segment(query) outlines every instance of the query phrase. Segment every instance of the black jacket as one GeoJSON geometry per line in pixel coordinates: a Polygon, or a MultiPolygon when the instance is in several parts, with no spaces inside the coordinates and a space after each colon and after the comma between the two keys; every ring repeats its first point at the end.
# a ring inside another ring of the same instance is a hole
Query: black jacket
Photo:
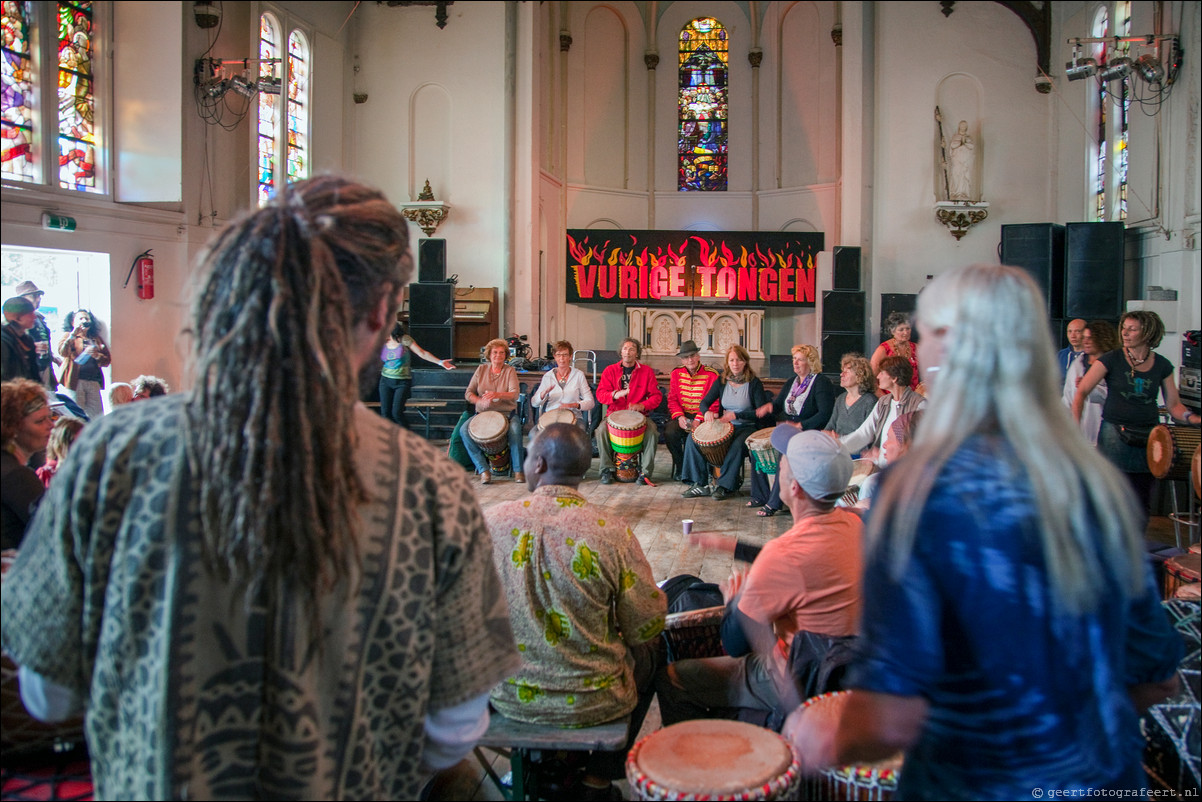
{"type": "Polygon", "coordinates": [[[33,341],[28,334],[21,332],[12,323],[6,323],[0,329],[0,345],[2,345],[2,364],[0,364],[0,382],[20,378],[28,378],[34,381],[40,381],[39,372],[37,368],[37,357],[33,341]]]}
{"type": "Polygon", "coordinates": [[[785,410],[785,402],[798,380],[795,373],[784,386],[773,402],[775,417],[778,422],[789,421],[801,424],[803,430],[821,430],[825,428],[833,412],[836,395],[834,387],[826,377],[821,374],[815,374],[811,388],[802,406],[798,415],[786,415],[785,410]]]}

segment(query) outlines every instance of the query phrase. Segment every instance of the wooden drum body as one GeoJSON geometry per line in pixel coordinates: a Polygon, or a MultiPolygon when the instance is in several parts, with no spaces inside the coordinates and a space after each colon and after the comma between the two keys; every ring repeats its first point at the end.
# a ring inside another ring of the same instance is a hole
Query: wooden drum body
{"type": "Polygon", "coordinates": [[[480,448],[487,458],[491,469],[497,472],[504,472],[510,468],[510,456],[508,444],[508,430],[509,422],[507,416],[493,409],[475,414],[470,420],[467,427],[468,435],[480,448]]]}
{"type": "Polygon", "coordinates": [[[794,798],[800,777],[799,763],[790,745],[777,733],[745,723],[725,720],[692,720],[665,727],[643,738],[631,750],[626,761],[626,773],[633,799],[645,800],[770,800],[794,798]]]}
{"type": "MultiPolygon", "coordinates": [[[[903,762],[903,755],[899,753],[892,758],[869,764],[859,764],[828,768],[803,782],[801,798],[811,800],[890,800],[895,793],[903,762]]],[[[804,704],[808,715],[822,716],[826,727],[837,728],[844,707],[850,697],[851,690],[819,695],[807,700],[804,704]]]]}
{"type": "Polygon", "coordinates": [[[734,437],[734,425],[729,422],[717,420],[700,423],[692,432],[691,437],[709,464],[716,468],[720,468],[728,452],[734,437]]]}
{"type": "Polygon", "coordinates": [[[647,424],[647,417],[639,412],[631,410],[623,410],[611,413],[607,418],[606,423],[610,445],[614,453],[615,472],[618,481],[630,483],[637,480],[640,472],[640,461],[647,424]]]}
{"type": "Polygon", "coordinates": [[[1189,478],[1192,457],[1202,441],[1202,430],[1196,427],[1186,426],[1167,426],[1162,424],[1154,427],[1149,436],[1147,446],[1147,460],[1150,471],[1157,479],[1184,480],[1189,478]]]}
{"type": "Polygon", "coordinates": [[[771,444],[772,427],[758,430],[749,436],[746,441],[753,467],[762,474],[775,475],[778,471],[780,453],[771,444]]]}

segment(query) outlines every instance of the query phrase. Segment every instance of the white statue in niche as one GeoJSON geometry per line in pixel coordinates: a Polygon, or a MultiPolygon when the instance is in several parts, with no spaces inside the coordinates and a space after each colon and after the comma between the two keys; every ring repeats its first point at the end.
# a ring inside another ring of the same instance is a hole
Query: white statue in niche
{"type": "Polygon", "coordinates": [[[949,201],[974,201],[972,179],[975,163],[975,144],[973,138],[969,133],[967,120],[960,120],[957,130],[949,142],[943,142],[947,160],[946,164],[949,201]]]}

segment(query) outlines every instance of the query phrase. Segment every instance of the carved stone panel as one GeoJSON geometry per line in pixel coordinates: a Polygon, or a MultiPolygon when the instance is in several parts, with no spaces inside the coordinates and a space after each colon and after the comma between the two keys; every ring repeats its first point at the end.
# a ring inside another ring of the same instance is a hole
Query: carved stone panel
{"type": "Polygon", "coordinates": [[[662,307],[627,307],[628,335],[644,343],[644,354],[660,356],[675,356],[683,340],[695,340],[703,357],[721,357],[730,345],[738,344],[746,348],[752,358],[765,359],[763,348],[763,309],[697,309],[662,307]]]}

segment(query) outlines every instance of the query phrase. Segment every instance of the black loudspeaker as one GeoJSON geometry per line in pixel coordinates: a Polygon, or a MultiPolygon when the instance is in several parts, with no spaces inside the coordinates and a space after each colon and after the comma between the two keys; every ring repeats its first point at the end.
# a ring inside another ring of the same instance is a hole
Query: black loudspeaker
{"type": "Polygon", "coordinates": [[[1050,223],[1001,225],[1000,260],[1002,264],[1022,267],[1030,273],[1045,296],[1049,316],[1054,319],[1064,316],[1065,280],[1064,271],[1066,231],[1064,226],[1050,223]]]}
{"type": "Polygon", "coordinates": [[[454,327],[450,325],[409,325],[408,333],[417,344],[427,351],[442,358],[454,358],[455,354],[454,345],[454,327]]]}
{"type": "Polygon", "coordinates": [[[432,326],[453,325],[453,293],[456,286],[448,283],[434,284],[413,283],[409,285],[409,318],[411,326],[432,326]]]}
{"type": "MultiPolygon", "coordinates": [[[[891,313],[900,312],[911,317],[916,308],[917,294],[894,293],[881,295],[881,322],[880,331],[881,335],[880,342],[890,339],[892,334],[886,329],[886,323],[891,313]]],[[[917,341],[917,332],[912,330],[911,335],[911,341],[917,341]]],[[[872,347],[875,351],[875,343],[872,347]]]]}
{"type": "Polygon", "coordinates": [[[866,356],[865,343],[865,337],[862,333],[823,333],[820,355],[824,369],[828,371],[838,365],[845,354],[854,353],[866,356]]]}
{"type": "Polygon", "coordinates": [[[1122,315],[1127,301],[1136,296],[1136,289],[1125,267],[1125,228],[1122,222],[1107,223],[1069,223],[1065,228],[1065,262],[1064,319],[1097,319],[1116,320],[1122,315]]]}
{"type": "Polygon", "coordinates": [[[823,308],[822,327],[823,333],[832,332],[848,332],[861,333],[865,330],[866,294],[862,292],[836,291],[825,291],[823,295],[823,308]]]}
{"type": "Polygon", "coordinates": [[[426,238],[419,241],[419,281],[424,283],[431,282],[446,282],[446,239],[439,239],[426,238]]]}
{"type": "Polygon", "coordinates": [[[862,290],[861,281],[861,249],[857,247],[836,246],[834,251],[833,289],[837,291],[858,291],[862,290]]]}
{"type": "Polygon", "coordinates": [[[792,358],[792,353],[785,355],[769,355],[769,378],[775,378],[786,379],[793,375],[792,358]]]}

